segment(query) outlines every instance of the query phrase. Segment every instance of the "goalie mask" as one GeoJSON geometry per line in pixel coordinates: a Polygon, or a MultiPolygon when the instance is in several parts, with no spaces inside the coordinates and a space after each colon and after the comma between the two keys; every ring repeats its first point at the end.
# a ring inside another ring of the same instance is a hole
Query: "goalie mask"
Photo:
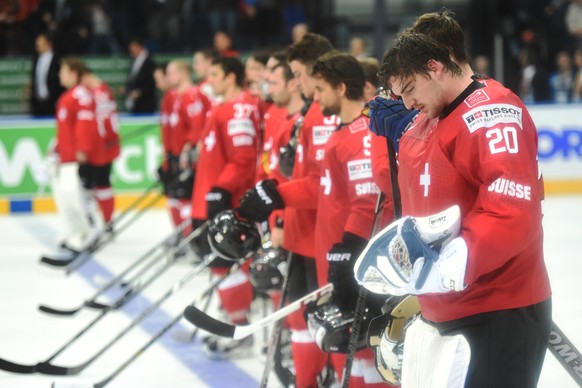
{"type": "Polygon", "coordinates": [[[421,257],[426,258],[425,263],[415,288],[420,288],[430,270],[430,265],[438,259],[438,251],[458,235],[460,228],[460,208],[456,205],[440,213],[426,217],[405,217],[392,223],[372,238],[357,260],[353,271],[359,284],[372,292],[380,294],[392,294],[392,285],[402,286],[411,281],[414,262],[421,257]]]}
{"type": "Polygon", "coordinates": [[[284,250],[267,246],[258,250],[253,257],[253,261],[250,266],[250,280],[254,287],[259,291],[266,291],[280,289],[288,271],[287,264],[287,257],[288,253],[284,250]]]}
{"type": "MultiPolygon", "coordinates": [[[[313,308],[307,308],[305,313],[309,331],[319,348],[326,353],[347,353],[351,334],[351,327],[354,320],[354,315],[353,311],[343,311],[334,303],[332,301],[313,308]]],[[[366,333],[364,322],[361,322],[364,326],[360,332],[357,349],[360,350],[366,347],[366,333]]]]}
{"type": "Polygon", "coordinates": [[[260,247],[261,241],[261,237],[257,229],[251,224],[238,218],[233,210],[226,210],[216,215],[214,219],[210,221],[208,232],[208,242],[213,252],[218,256],[226,260],[235,261],[239,259],[248,257],[260,247]]]}

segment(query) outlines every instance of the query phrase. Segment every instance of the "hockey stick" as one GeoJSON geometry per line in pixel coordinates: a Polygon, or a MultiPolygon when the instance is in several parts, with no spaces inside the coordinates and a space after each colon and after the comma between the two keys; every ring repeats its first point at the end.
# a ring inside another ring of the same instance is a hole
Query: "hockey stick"
{"type": "Polygon", "coordinates": [[[582,355],[578,350],[559,328],[554,322],[552,322],[551,333],[548,342],[548,348],[559,362],[566,370],[578,385],[582,387],[582,355]]]}
{"type": "MultiPolygon", "coordinates": [[[[78,268],[90,259],[91,259],[91,254],[94,253],[113,240],[114,236],[113,234],[108,234],[106,239],[100,237],[95,243],[84,249],[74,254],[71,258],[65,259],[59,259],[53,258],[47,255],[41,257],[40,261],[50,266],[57,267],[67,267],[66,274],[68,275],[78,268]]],[[[164,192],[160,192],[145,205],[127,221],[122,224],[115,232],[115,236],[128,228],[132,224],[142,215],[151,208],[164,196],[164,192]]],[[[173,179],[168,185],[171,186],[187,180],[192,174],[192,170],[186,170],[173,179]]],[[[149,188],[153,190],[155,185],[149,188]]],[[[146,198],[147,194],[142,196],[146,198]]],[[[135,207],[139,206],[135,203],[135,207]]],[[[99,236],[102,236],[105,232],[104,232],[99,236]]]]}
{"type": "MultiPolygon", "coordinates": [[[[278,321],[272,329],[271,337],[269,340],[267,351],[267,355],[260,385],[261,388],[266,388],[271,371],[277,343],[281,335],[283,326],[283,321],[278,321]]],[[[292,253],[288,252],[287,265],[288,270],[282,286],[280,299],[278,305],[278,310],[280,310],[284,305],[287,295],[289,279],[292,269],[293,264],[292,253]]]]}
{"type": "Polygon", "coordinates": [[[204,262],[190,271],[161,296],[156,302],[151,305],[145,310],[120,332],[98,351],[90,358],[83,363],[73,366],[61,366],[53,364],[49,361],[42,362],[37,365],[36,371],[40,373],[51,375],[76,375],[90,365],[124,336],[159,307],[164,302],[177,292],[193,279],[198,274],[208,267],[208,265],[213,259],[209,259],[204,262]]]}
{"type": "Polygon", "coordinates": [[[268,325],[293,313],[309,303],[317,300],[323,296],[329,294],[333,291],[333,285],[330,283],[320,288],[293,302],[258,321],[247,325],[235,325],[220,321],[210,316],[193,306],[187,306],[184,312],[184,317],[191,323],[210,333],[221,336],[239,340],[248,336],[268,325]]]}
{"type": "MultiPolygon", "coordinates": [[[[32,365],[19,364],[0,358],[0,369],[14,373],[29,374],[37,372],[39,364],[48,364],[70,346],[83,335],[88,331],[109,313],[109,311],[117,309],[128,302],[137,295],[137,291],[128,290],[125,294],[111,305],[105,307],[102,312],[63,345],[45,361],[32,365]]],[[[171,266],[177,260],[173,260],[165,265],[160,272],[155,274],[142,285],[140,287],[141,291],[154,280],[159,277],[159,274],[171,266]]],[[[203,224],[189,235],[183,242],[185,244],[203,232],[205,228],[203,224]]],[[[208,265],[205,263],[200,263],[193,271],[201,271],[208,265]]]]}
{"type": "MultiPolygon", "coordinates": [[[[341,382],[342,382],[342,388],[348,388],[355,355],[357,351],[358,343],[363,319],[366,307],[366,300],[368,296],[368,292],[364,287],[359,286],[358,298],[356,304],[354,315],[354,320],[352,324],[352,329],[348,345],[348,349],[341,382]]],[[[383,210],[383,206],[385,201],[385,195],[381,191],[378,195],[376,206],[372,230],[372,237],[376,232],[376,223],[383,210]]],[[[392,167],[390,173],[392,179],[392,167]]]]}
{"type": "Polygon", "coordinates": [[[121,273],[112,279],[93,294],[93,296],[85,301],[76,308],[67,310],[55,308],[45,305],[39,305],[39,310],[46,313],[58,315],[69,316],[75,314],[85,307],[101,309],[107,308],[107,306],[97,302],[97,298],[108,290],[115,286],[123,284],[132,284],[138,279],[155,264],[159,263],[160,255],[156,255],[151,258],[160,247],[163,248],[168,242],[173,240],[191,221],[188,220],[183,223],[167,237],[157,244],[135,261],[121,273]],[[141,268],[139,272],[128,281],[124,281],[125,276],[144,262],[147,262],[147,258],[151,260],[141,268]]]}
{"type": "MultiPolygon", "coordinates": [[[[105,386],[109,383],[125,369],[146,350],[169,330],[183,317],[183,313],[180,313],[169,322],[138,350],[133,354],[112,373],[104,379],[97,383],[90,385],[85,385],[77,383],[59,382],[55,382],[52,384],[52,388],[63,388],[67,387],[84,388],[101,388],[105,386]]],[[[192,305],[200,302],[204,298],[209,298],[214,289],[230,275],[240,268],[240,266],[248,259],[241,259],[232,266],[227,273],[223,274],[208,286],[191,304],[192,305]]]]}

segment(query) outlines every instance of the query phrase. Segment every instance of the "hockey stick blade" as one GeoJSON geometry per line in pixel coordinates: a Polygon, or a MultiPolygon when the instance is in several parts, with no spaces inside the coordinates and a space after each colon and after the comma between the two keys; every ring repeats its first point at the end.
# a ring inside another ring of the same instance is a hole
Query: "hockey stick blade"
{"type": "Polygon", "coordinates": [[[40,260],[40,262],[41,262],[50,266],[57,267],[64,267],[68,265],[73,262],[76,258],[81,256],[77,254],[72,257],[73,258],[67,259],[56,259],[49,256],[42,256],[40,260]]]}
{"type": "Polygon", "coordinates": [[[36,372],[43,374],[49,375],[60,376],[65,376],[76,375],[82,371],[88,364],[84,364],[72,367],[65,367],[54,365],[48,362],[42,362],[37,364],[36,368],[36,372]]]}
{"type": "Polygon", "coordinates": [[[0,369],[9,372],[23,374],[32,374],[36,372],[37,365],[25,365],[16,363],[0,358],[0,369]]]}
{"type": "Polygon", "coordinates": [[[82,307],[74,309],[66,310],[56,308],[44,305],[39,305],[38,307],[39,311],[53,315],[70,316],[75,314],[82,309],[82,307]]]}
{"type": "Polygon", "coordinates": [[[258,321],[247,325],[234,325],[219,321],[209,316],[202,311],[193,306],[187,306],[184,312],[184,316],[189,322],[210,333],[235,339],[242,339],[265,327],[276,321],[285,317],[311,302],[316,301],[325,295],[330,294],[333,290],[333,285],[329,283],[280,309],[258,321]]]}

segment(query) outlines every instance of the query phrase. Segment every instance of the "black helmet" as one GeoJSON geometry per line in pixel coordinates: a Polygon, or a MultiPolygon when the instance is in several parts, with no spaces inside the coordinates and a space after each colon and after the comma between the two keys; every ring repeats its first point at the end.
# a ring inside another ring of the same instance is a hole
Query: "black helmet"
{"type": "Polygon", "coordinates": [[[208,233],[208,241],[213,252],[220,257],[226,260],[235,261],[239,259],[248,257],[260,247],[261,241],[261,237],[257,229],[250,223],[239,219],[233,210],[227,210],[219,213],[210,221],[208,233]]]}
{"type": "MultiPolygon", "coordinates": [[[[305,313],[309,331],[320,349],[327,353],[347,353],[351,334],[351,329],[354,319],[354,315],[353,311],[342,311],[332,300],[313,309],[307,308],[305,313]]],[[[360,350],[366,347],[367,333],[367,327],[368,315],[363,317],[363,326],[360,331],[358,340],[357,349],[360,350]]]]}
{"type": "Polygon", "coordinates": [[[264,246],[256,252],[253,257],[253,261],[250,266],[250,280],[256,290],[264,292],[271,290],[281,289],[283,281],[288,271],[287,264],[287,252],[281,249],[268,246],[264,246]]]}

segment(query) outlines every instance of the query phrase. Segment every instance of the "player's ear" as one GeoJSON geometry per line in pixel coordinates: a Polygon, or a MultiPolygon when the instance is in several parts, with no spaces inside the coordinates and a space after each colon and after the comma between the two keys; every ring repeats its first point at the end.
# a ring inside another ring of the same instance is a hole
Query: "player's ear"
{"type": "Polygon", "coordinates": [[[436,73],[438,73],[442,71],[443,67],[442,63],[439,62],[433,59],[432,59],[428,61],[427,66],[430,71],[436,73]]]}

